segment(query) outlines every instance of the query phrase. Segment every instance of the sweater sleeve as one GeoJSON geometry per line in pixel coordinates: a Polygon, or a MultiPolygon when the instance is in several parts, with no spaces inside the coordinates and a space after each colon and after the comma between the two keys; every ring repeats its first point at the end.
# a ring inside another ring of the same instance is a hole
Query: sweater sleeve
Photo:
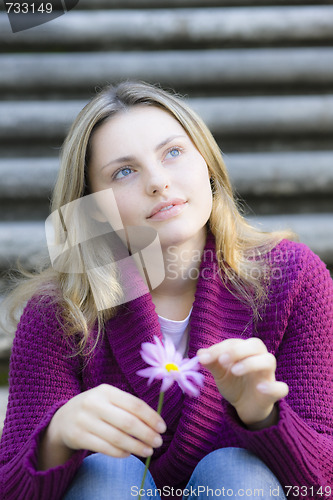
{"type": "Polygon", "coordinates": [[[251,451],[264,461],[279,479],[288,498],[333,498],[333,361],[332,357],[333,333],[333,282],[323,262],[314,254],[308,249],[303,252],[302,261],[297,264],[301,271],[293,283],[287,278],[289,293],[293,298],[286,314],[285,325],[281,340],[275,353],[278,367],[277,378],[287,383],[289,387],[289,394],[285,399],[278,402],[279,420],[277,425],[258,431],[247,430],[241,423],[233,408],[229,406],[228,422],[240,438],[243,447],[251,451]]]}
{"type": "Polygon", "coordinates": [[[6,500],[54,500],[61,499],[83,459],[89,453],[84,450],[76,451],[64,465],[45,471],[37,471],[39,440],[57,409],[74,396],[81,392],[80,383],[78,358],[74,356],[69,343],[64,337],[60,323],[57,319],[56,308],[49,300],[31,299],[21,317],[14,340],[10,363],[9,386],[9,397],[6,418],[0,446],[0,490],[6,500]]]}

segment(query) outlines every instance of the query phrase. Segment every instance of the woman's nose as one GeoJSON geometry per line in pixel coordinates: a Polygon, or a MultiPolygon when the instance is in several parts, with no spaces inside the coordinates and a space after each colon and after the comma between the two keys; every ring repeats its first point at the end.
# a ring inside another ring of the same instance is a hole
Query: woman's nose
{"type": "Polygon", "coordinates": [[[162,192],[167,189],[168,189],[170,182],[167,172],[164,167],[160,166],[155,168],[153,171],[147,172],[146,186],[146,190],[149,195],[153,195],[158,194],[162,192]]]}

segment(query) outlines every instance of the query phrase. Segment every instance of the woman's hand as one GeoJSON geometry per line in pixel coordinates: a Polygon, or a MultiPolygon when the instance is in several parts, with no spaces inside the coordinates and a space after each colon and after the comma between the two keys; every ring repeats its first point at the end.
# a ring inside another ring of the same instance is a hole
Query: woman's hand
{"type": "Polygon", "coordinates": [[[273,354],[269,353],[264,343],[258,337],[248,339],[228,339],[212,346],[198,351],[199,361],[212,373],[219,391],[228,402],[235,407],[239,417],[246,426],[257,429],[274,424],[274,403],[288,394],[288,387],[286,383],[275,381],[276,360],[273,354]]]}
{"type": "Polygon", "coordinates": [[[106,384],[99,386],[75,396],[59,409],[54,415],[43,438],[40,448],[39,468],[44,470],[64,463],[70,456],[74,450],[85,449],[115,457],[123,458],[133,454],[144,457],[151,455],[154,448],[161,446],[162,440],[160,433],[165,432],[166,426],[162,418],[148,405],[137,397],[106,384]]]}

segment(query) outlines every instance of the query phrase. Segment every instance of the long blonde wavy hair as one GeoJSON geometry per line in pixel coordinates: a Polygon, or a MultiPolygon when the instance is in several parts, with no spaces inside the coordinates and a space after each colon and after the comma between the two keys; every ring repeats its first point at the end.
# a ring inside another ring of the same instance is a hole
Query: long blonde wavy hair
{"type": "MultiPolygon", "coordinates": [[[[284,238],[295,239],[295,235],[289,231],[263,232],[251,226],[243,217],[237,204],[221,152],[211,133],[200,117],[189,107],[183,99],[160,88],[141,82],[124,82],[116,86],[109,86],[99,92],[81,111],[73,123],[62,148],[60,170],[53,194],[51,208],[52,212],[88,194],[87,171],[89,167],[91,137],[95,130],[118,112],[139,105],[156,106],[171,114],[182,126],[206,162],[210,173],[213,196],[212,212],[208,224],[216,242],[216,251],[221,275],[226,283],[240,299],[246,301],[256,314],[259,306],[267,299],[267,265],[264,256],[284,238]]],[[[23,303],[34,295],[53,298],[61,307],[61,318],[66,335],[81,335],[80,350],[84,349],[93,326],[98,324],[98,333],[102,332],[105,322],[115,314],[116,306],[101,310],[97,309],[89,281],[85,273],[62,273],[49,265],[44,269],[29,275],[14,291],[6,302],[10,301],[10,317],[15,324],[23,303]]],[[[101,271],[96,277],[96,285],[101,294],[113,295],[115,304],[121,293],[116,276],[109,276],[101,271]]]]}

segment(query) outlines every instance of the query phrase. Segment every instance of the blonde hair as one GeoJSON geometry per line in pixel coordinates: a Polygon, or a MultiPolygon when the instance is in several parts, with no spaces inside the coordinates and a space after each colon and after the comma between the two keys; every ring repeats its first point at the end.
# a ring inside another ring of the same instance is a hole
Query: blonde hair
{"type": "MultiPolygon", "coordinates": [[[[251,226],[241,214],[236,202],[225,164],[219,148],[212,134],[199,116],[178,96],[166,92],[158,87],[139,82],[124,82],[116,86],[109,86],[102,90],[87,104],[74,121],[63,145],[59,175],[54,189],[51,207],[52,212],[88,194],[87,169],[89,165],[91,137],[95,130],[118,112],[139,105],[156,106],[171,114],[182,126],[206,162],[210,173],[213,195],[212,211],[209,221],[209,227],[216,240],[216,250],[221,277],[237,296],[248,303],[256,315],[259,305],[267,299],[267,264],[263,257],[284,238],[294,239],[295,235],[289,231],[263,232],[251,226]]],[[[11,297],[11,318],[16,322],[18,318],[13,313],[26,300],[33,295],[51,297],[61,305],[61,315],[64,331],[69,335],[81,333],[81,351],[85,346],[93,326],[98,322],[98,333],[102,331],[106,321],[115,314],[116,308],[112,307],[99,311],[96,306],[89,281],[85,273],[65,273],[49,267],[32,275],[15,290],[11,297]]],[[[108,276],[101,271],[96,277],[101,294],[113,295],[115,304],[121,295],[121,291],[115,275],[108,276]]]]}

